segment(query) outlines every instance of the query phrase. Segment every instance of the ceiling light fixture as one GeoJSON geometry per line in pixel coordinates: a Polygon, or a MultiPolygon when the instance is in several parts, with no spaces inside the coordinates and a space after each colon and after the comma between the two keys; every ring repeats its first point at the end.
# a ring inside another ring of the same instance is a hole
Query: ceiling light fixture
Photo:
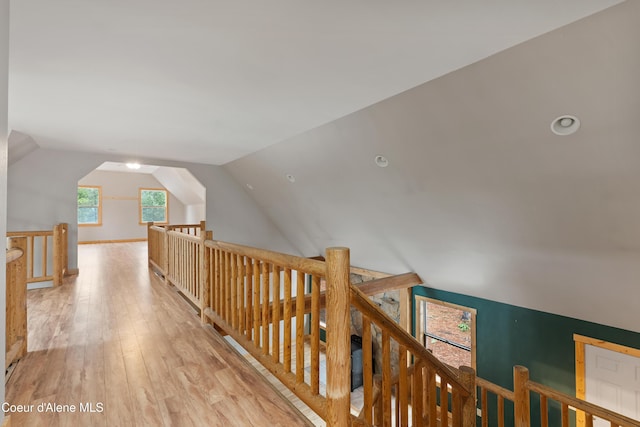
{"type": "Polygon", "coordinates": [[[249,190],[253,190],[254,188],[251,184],[247,183],[246,186],[249,190]]]}
{"type": "Polygon", "coordinates": [[[126,163],[127,168],[134,170],[137,170],[141,168],[141,165],[138,163],[136,162],[126,163]]]}
{"type": "Polygon", "coordinates": [[[559,117],[552,121],[551,126],[551,131],[555,134],[560,136],[564,136],[569,135],[575,133],[579,129],[580,125],[580,121],[577,117],[570,115],[564,115],[559,117]]]}
{"type": "Polygon", "coordinates": [[[377,155],[374,160],[377,166],[381,167],[383,168],[388,166],[389,164],[389,160],[385,157],[381,155],[377,155]]]}
{"type": "Polygon", "coordinates": [[[294,183],[296,180],[295,176],[294,176],[291,174],[286,174],[285,176],[288,181],[292,183],[294,183]]]}

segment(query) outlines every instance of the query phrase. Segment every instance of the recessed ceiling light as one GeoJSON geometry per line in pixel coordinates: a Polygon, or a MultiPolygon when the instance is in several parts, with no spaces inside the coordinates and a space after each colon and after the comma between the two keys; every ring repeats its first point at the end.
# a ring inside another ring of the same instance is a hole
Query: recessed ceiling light
{"type": "Polygon", "coordinates": [[[247,183],[246,186],[249,190],[253,190],[254,188],[251,184],[247,183]]]}
{"type": "Polygon", "coordinates": [[[553,133],[560,136],[564,136],[569,135],[575,133],[579,129],[580,125],[580,121],[577,117],[570,115],[564,115],[559,117],[552,121],[551,125],[551,129],[553,133]]]}
{"type": "Polygon", "coordinates": [[[291,174],[286,174],[285,176],[288,181],[292,183],[294,183],[296,180],[295,176],[294,176],[291,174]]]}
{"type": "Polygon", "coordinates": [[[382,167],[387,167],[389,164],[389,162],[387,158],[381,155],[377,155],[374,160],[377,166],[382,167]]]}
{"type": "Polygon", "coordinates": [[[136,170],[141,168],[141,165],[138,163],[136,162],[126,163],[127,168],[134,170],[136,170]]]}

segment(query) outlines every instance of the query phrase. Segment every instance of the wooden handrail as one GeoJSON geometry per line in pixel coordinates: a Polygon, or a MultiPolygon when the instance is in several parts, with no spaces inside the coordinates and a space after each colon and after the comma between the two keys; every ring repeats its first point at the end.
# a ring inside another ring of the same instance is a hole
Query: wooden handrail
{"type": "Polygon", "coordinates": [[[309,274],[321,277],[325,276],[325,263],[317,260],[279,253],[263,249],[231,243],[214,240],[207,240],[205,243],[206,247],[220,250],[255,259],[259,259],[264,262],[299,271],[309,274]]]}
{"type": "Polygon", "coordinates": [[[563,393],[541,384],[530,380],[525,383],[528,390],[535,392],[541,395],[580,410],[592,415],[608,421],[615,425],[623,427],[638,427],[640,420],[635,420],[594,404],[563,393]]]}
{"type": "Polygon", "coordinates": [[[36,231],[9,231],[6,233],[7,237],[12,237],[23,236],[27,237],[34,236],[53,236],[53,230],[40,230],[36,231]]]}
{"type": "Polygon", "coordinates": [[[476,385],[496,395],[504,398],[513,402],[514,400],[514,392],[505,388],[490,382],[480,377],[476,377],[476,385]]]}
{"type": "Polygon", "coordinates": [[[417,274],[412,272],[413,273],[406,273],[373,280],[358,284],[358,288],[366,295],[375,295],[380,293],[409,288],[423,283],[422,279],[417,274]]]}

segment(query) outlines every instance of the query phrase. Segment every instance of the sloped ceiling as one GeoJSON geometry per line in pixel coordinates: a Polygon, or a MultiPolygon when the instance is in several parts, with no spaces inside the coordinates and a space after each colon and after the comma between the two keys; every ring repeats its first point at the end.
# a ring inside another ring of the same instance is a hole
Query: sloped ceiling
{"type": "Polygon", "coordinates": [[[184,205],[203,205],[205,202],[206,189],[187,169],[183,168],[152,165],[144,164],[139,164],[139,169],[131,169],[125,163],[108,161],[100,165],[96,170],[126,173],[136,173],[151,174],[171,193],[184,205]]]}
{"type": "MultiPolygon", "coordinates": [[[[11,38],[10,128],[30,136],[42,147],[219,164],[234,178],[302,255],[316,255],[329,245],[350,246],[354,264],[392,272],[416,271],[429,286],[565,315],[640,332],[635,316],[640,298],[640,226],[640,147],[639,30],[640,2],[594,0],[407,2],[401,4],[379,1],[304,3],[288,1],[260,2],[98,2],[25,0],[12,3],[11,38]],[[550,133],[550,121],[562,114],[578,115],[583,125],[575,135],[560,138],[550,133]],[[387,156],[391,165],[379,169],[372,161],[378,153],[387,156]],[[286,179],[285,174],[295,175],[295,184],[286,179]]],[[[229,193],[243,194],[225,185],[229,193]]]]}
{"type": "Polygon", "coordinates": [[[640,2],[627,2],[518,46],[281,143],[229,163],[225,167],[247,189],[291,242],[305,255],[318,255],[326,246],[350,246],[353,264],[395,272],[415,271],[433,287],[640,331],[634,312],[640,299],[640,143],[640,85],[636,79],[640,74],[640,2]],[[549,131],[553,118],[565,114],[576,115],[583,124],[576,134],[560,137],[549,131]],[[381,169],[373,162],[376,155],[386,155],[390,166],[381,169]],[[286,180],[286,174],[295,176],[295,184],[286,180]]]}
{"type": "Polygon", "coordinates": [[[288,0],[205,1],[136,0],[123,2],[20,0],[11,3],[9,128],[31,136],[43,148],[89,151],[214,164],[222,164],[326,123],[615,4],[621,0],[552,0],[518,1],[509,0],[405,1],[400,3],[378,0],[304,2],[288,0]]]}

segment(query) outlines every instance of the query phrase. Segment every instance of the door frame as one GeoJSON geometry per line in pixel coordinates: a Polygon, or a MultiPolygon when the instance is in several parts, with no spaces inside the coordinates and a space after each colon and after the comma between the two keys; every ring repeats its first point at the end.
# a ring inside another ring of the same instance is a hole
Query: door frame
{"type": "MultiPolygon", "coordinates": [[[[586,377],[585,354],[585,349],[586,345],[590,345],[615,352],[640,358],[640,349],[625,346],[577,334],[573,335],[575,346],[575,365],[576,397],[585,401],[586,393],[586,377]]],[[[577,410],[576,417],[576,427],[586,427],[586,418],[584,412],[577,410]]]]}

